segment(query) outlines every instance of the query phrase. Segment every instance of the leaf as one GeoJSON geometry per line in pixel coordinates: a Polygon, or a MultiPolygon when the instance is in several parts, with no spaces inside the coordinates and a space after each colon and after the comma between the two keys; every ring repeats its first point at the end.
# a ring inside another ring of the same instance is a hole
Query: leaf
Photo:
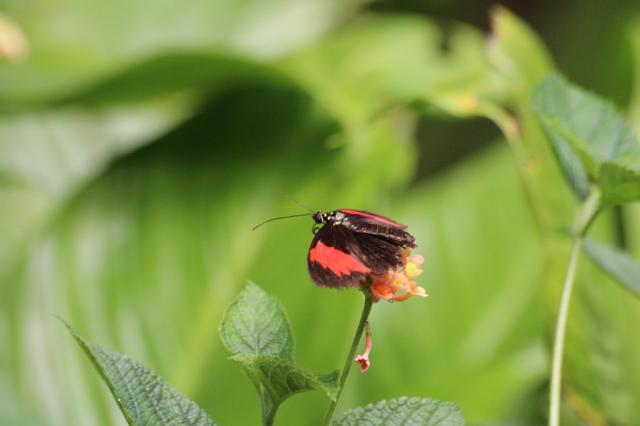
{"type": "Polygon", "coordinates": [[[276,406],[295,393],[314,390],[319,390],[325,393],[331,400],[335,400],[338,388],[338,372],[334,371],[326,375],[318,376],[309,373],[296,367],[293,362],[279,357],[256,355],[238,355],[230,358],[241,365],[247,374],[252,380],[261,394],[266,392],[276,406]],[[261,386],[265,384],[269,386],[261,386]]]}
{"type": "Polygon", "coordinates": [[[284,311],[279,301],[270,296],[254,283],[248,282],[245,288],[227,310],[220,326],[219,333],[225,347],[234,355],[273,355],[292,360],[294,343],[290,327],[284,311]]]}
{"type": "Polygon", "coordinates": [[[149,58],[94,83],[85,89],[65,97],[59,102],[64,103],[77,101],[92,104],[138,101],[181,92],[188,92],[198,94],[217,91],[235,85],[262,83],[271,83],[291,84],[273,67],[230,54],[214,54],[195,51],[191,52],[184,51],[165,54],[149,58]]]}
{"type": "Polygon", "coordinates": [[[338,371],[322,376],[317,376],[296,367],[293,360],[293,339],[289,324],[281,304],[255,284],[248,282],[246,287],[227,309],[219,330],[220,336],[225,346],[233,355],[231,359],[239,364],[251,379],[260,395],[263,408],[263,422],[270,423],[266,419],[273,419],[279,405],[292,395],[306,391],[319,390],[325,393],[332,400],[336,399],[338,371]]]}
{"type": "Polygon", "coordinates": [[[640,199],[640,143],[622,114],[610,103],[571,84],[558,74],[550,74],[535,90],[533,96],[534,108],[548,136],[567,179],[578,196],[584,197],[587,175],[590,181],[598,185],[602,191],[603,203],[614,204],[640,199]]]}
{"type": "Polygon", "coordinates": [[[464,425],[463,415],[457,406],[450,402],[439,401],[427,398],[409,397],[403,397],[395,399],[382,401],[347,411],[332,424],[336,426],[352,426],[362,425],[375,426],[392,425],[396,426],[409,425],[434,426],[455,426],[464,425]]]}
{"type": "Polygon", "coordinates": [[[158,0],[151,9],[145,0],[114,0],[96,7],[83,0],[59,0],[55,7],[42,3],[12,2],[4,12],[20,25],[29,44],[30,55],[25,61],[9,66],[0,63],[1,99],[17,100],[45,98],[84,86],[140,58],[145,58],[163,51],[198,49],[208,51],[225,51],[256,59],[277,57],[305,45],[325,32],[346,13],[350,13],[356,2],[352,0],[312,0],[304,3],[294,0],[279,0],[266,7],[260,0],[226,1],[194,0],[186,8],[175,0],[158,0]],[[60,23],[64,23],[64,30],[60,30],[60,23]]]}
{"type": "Polygon", "coordinates": [[[161,379],[138,362],[85,340],[79,333],[68,324],[62,320],[70,332],[92,363],[108,387],[128,423],[133,426],[150,424],[159,425],[216,425],[213,421],[197,404],[168,385],[161,379]]]}
{"type": "Polygon", "coordinates": [[[604,271],[637,296],[640,296],[640,263],[624,252],[608,245],[599,242],[591,238],[587,237],[584,241],[583,248],[589,257],[604,271]]]}

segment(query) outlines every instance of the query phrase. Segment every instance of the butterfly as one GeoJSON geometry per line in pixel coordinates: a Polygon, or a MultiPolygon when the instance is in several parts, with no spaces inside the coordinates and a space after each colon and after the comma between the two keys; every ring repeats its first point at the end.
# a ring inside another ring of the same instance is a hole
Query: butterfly
{"type": "Polygon", "coordinates": [[[402,253],[405,248],[413,248],[415,239],[411,234],[406,231],[406,226],[380,215],[365,211],[350,209],[340,209],[326,212],[320,211],[310,214],[291,215],[273,218],[261,223],[253,228],[254,230],[270,221],[311,215],[315,222],[313,230],[315,235],[311,243],[307,258],[308,270],[312,279],[318,286],[338,288],[357,287],[368,275],[381,275],[391,269],[395,269],[403,264],[402,253]]]}
{"type": "Polygon", "coordinates": [[[318,286],[325,287],[343,288],[357,286],[366,276],[383,274],[390,269],[394,269],[402,265],[402,250],[407,247],[415,247],[415,238],[406,231],[406,226],[385,217],[365,211],[349,209],[341,209],[327,212],[320,211],[313,214],[315,235],[311,243],[307,258],[308,270],[312,279],[318,286]]]}

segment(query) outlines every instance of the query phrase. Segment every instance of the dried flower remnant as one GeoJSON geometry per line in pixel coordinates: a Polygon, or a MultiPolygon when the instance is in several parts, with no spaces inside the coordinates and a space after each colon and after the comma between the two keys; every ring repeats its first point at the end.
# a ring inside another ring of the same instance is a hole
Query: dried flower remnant
{"type": "Polygon", "coordinates": [[[402,250],[402,265],[394,270],[389,270],[382,275],[373,277],[373,282],[370,287],[373,301],[385,300],[398,302],[406,300],[413,296],[427,297],[427,294],[424,288],[417,285],[413,279],[418,276],[424,271],[421,268],[424,261],[423,257],[419,255],[412,255],[409,247],[402,250]]]}
{"type": "Polygon", "coordinates": [[[369,355],[371,351],[372,347],[372,335],[370,331],[369,323],[368,322],[365,324],[366,336],[365,351],[362,355],[358,355],[353,359],[360,364],[360,368],[362,373],[366,372],[369,368],[371,364],[369,359],[369,355]]]}

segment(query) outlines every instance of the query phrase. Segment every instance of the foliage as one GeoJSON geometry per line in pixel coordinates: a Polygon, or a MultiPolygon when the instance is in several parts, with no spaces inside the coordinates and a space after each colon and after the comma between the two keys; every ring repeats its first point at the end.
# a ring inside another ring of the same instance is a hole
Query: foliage
{"type": "Polygon", "coordinates": [[[338,426],[363,425],[385,425],[389,424],[402,425],[420,424],[427,426],[453,426],[463,424],[462,415],[455,405],[426,398],[401,398],[387,401],[383,401],[360,408],[354,409],[347,412],[334,423],[338,426]]]}
{"type": "MultiPolygon", "coordinates": [[[[76,349],[60,344],[62,332],[52,313],[65,317],[93,339],[139,360],[225,424],[256,424],[261,416],[250,386],[222,355],[226,346],[256,384],[292,372],[296,381],[273,389],[270,399],[280,401],[297,389],[313,388],[279,409],[278,424],[316,423],[334,389],[331,382],[293,366],[293,345],[245,347],[223,332],[222,344],[212,331],[248,277],[255,278],[287,307],[290,320],[280,319],[285,335],[297,335],[296,358],[312,371],[328,371],[338,365],[357,315],[358,296],[347,291],[336,294],[312,287],[304,267],[311,223],[296,219],[251,232],[251,226],[267,218],[298,211],[287,195],[324,210],[340,207],[368,208],[408,224],[425,258],[424,284],[430,296],[423,305],[375,307],[371,320],[376,336],[373,368],[365,375],[351,377],[339,408],[362,406],[344,417],[366,414],[369,403],[408,393],[457,402],[470,424],[544,422],[544,414],[531,395],[545,393],[548,374],[544,341],[554,321],[570,248],[566,230],[575,226],[578,207],[571,190],[582,200],[597,187],[604,202],[583,249],[606,274],[586,262],[579,262],[567,330],[564,363],[566,424],[633,424],[640,415],[640,340],[629,326],[640,320],[637,297],[609,283],[608,274],[636,292],[640,231],[638,205],[608,206],[638,199],[638,143],[631,130],[640,111],[635,76],[629,123],[617,108],[555,73],[553,60],[536,32],[509,10],[494,7],[490,36],[467,24],[448,22],[444,31],[436,18],[371,10],[355,1],[198,1],[189,6],[164,0],[151,10],[143,0],[104,3],[66,0],[59,4],[7,1],[2,12],[24,32],[30,51],[23,62],[0,64],[0,294],[0,375],[0,424],[122,424],[123,418],[76,349]],[[490,133],[497,143],[452,165],[444,162],[436,175],[424,169],[425,158],[461,149],[433,130],[444,123],[463,141],[479,139],[479,118],[492,120],[502,134],[490,133]],[[242,401],[243,410],[234,410],[227,401],[242,401]]],[[[632,36],[636,70],[640,68],[637,22],[614,27],[632,36]]],[[[616,93],[629,91],[616,79],[616,93]]],[[[554,55],[566,70],[565,55],[554,55]]],[[[271,309],[282,309],[267,295],[271,309]]]]}
{"type": "Polygon", "coordinates": [[[109,388],[120,409],[130,425],[154,424],[161,425],[191,425],[214,426],[215,424],[203,410],[186,397],[170,387],[164,382],[139,363],[124,356],[105,349],[97,345],[87,341],[70,326],[66,325],[71,334],[87,356],[109,388]]]}
{"type": "Polygon", "coordinates": [[[297,367],[293,359],[293,337],[283,309],[278,301],[269,296],[255,284],[249,282],[245,289],[228,308],[222,321],[219,332],[224,345],[232,355],[231,359],[240,365],[253,382],[261,398],[263,419],[266,424],[271,424],[281,403],[289,397],[300,392],[315,390],[323,391],[330,399],[336,399],[338,371],[322,376],[316,376],[297,367]]]}
{"type": "Polygon", "coordinates": [[[537,112],[553,144],[556,153],[567,178],[574,190],[581,198],[585,198],[589,191],[587,177],[599,187],[602,193],[603,203],[610,204],[640,200],[640,143],[633,134],[623,115],[612,105],[569,84],[561,76],[553,75],[543,81],[535,91],[533,101],[537,112]]]}

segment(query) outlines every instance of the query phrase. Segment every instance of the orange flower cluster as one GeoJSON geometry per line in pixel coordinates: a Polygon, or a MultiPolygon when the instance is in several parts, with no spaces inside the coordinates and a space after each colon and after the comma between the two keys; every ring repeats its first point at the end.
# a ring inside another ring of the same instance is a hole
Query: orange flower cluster
{"type": "Polygon", "coordinates": [[[402,253],[402,265],[396,269],[387,271],[384,275],[375,276],[370,289],[372,293],[372,297],[374,301],[383,300],[399,302],[406,300],[413,296],[427,297],[427,294],[424,288],[417,285],[413,279],[418,276],[424,271],[421,268],[424,261],[423,257],[419,255],[412,255],[410,248],[405,248],[402,253]]]}

